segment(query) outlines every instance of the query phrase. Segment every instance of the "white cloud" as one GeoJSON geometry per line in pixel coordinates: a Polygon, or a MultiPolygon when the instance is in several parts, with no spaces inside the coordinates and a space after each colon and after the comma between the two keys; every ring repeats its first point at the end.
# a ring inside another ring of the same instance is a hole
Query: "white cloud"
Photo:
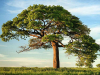
{"type": "MultiPolygon", "coordinates": [[[[14,63],[18,64],[15,66],[27,66],[38,65],[36,66],[40,65],[43,66],[41,64],[47,63],[51,63],[53,61],[49,59],[38,59],[30,57],[31,58],[28,57],[26,58],[8,58],[4,60],[0,60],[0,62],[2,62],[6,63],[7,62],[14,63]]],[[[12,65],[10,64],[12,67],[13,65],[12,63],[12,65]]],[[[8,66],[7,64],[6,66],[8,66]]]]}
{"type": "Polygon", "coordinates": [[[96,42],[98,44],[100,44],[100,39],[97,39],[96,42]]]}
{"type": "Polygon", "coordinates": [[[51,60],[46,59],[48,60],[44,59],[36,59],[31,57],[29,58],[9,58],[5,60],[0,60],[1,61],[5,61],[18,62],[32,62],[37,63],[40,62],[38,63],[46,62],[50,62],[51,60]]]}
{"type": "Polygon", "coordinates": [[[17,14],[22,12],[23,9],[19,9],[21,10],[8,10],[8,12],[13,13],[17,13],[17,14]]]}
{"type": "Polygon", "coordinates": [[[17,8],[21,8],[25,9],[26,8],[26,4],[25,6],[26,2],[23,0],[19,0],[21,1],[16,0],[12,0],[14,1],[11,1],[7,3],[5,3],[9,6],[16,7],[17,8]]]}
{"type": "Polygon", "coordinates": [[[60,62],[61,64],[60,63],[61,67],[76,67],[75,63],[77,62],[60,62]]]}
{"type": "Polygon", "coordinates": [[[28,1],[26,0],[17,1],[19,0],[14,0],[12,1],[7,2],[9,3],[5,3],[9,6],[11,6],[15,8],[16,8],[20,9],[18,10],[13,9],[15,10],[9,10],[11,9],[7,10],[11,13],[17,13],[17,10],[19,12],[24,9],[28,9],[26,8],[30,6],[28,5],[38,4],[51,5],[60,5],[67,9],[70,8],[75,7],[76,5],[76,7],[84,4],[80,3],[79,3],[73,0],[68,1],[70,0],[58,0],[52,1],[54,0],[48,1],[50,0],[39,1],[33,0],[35,1],[31,0],[28,1]]]}
{"type": "Polygon", "coordinates": [[[6,10],[11,13],[16,13],[14,14],[19,13],[23,10],[28,8],[27,7],[33,3],[35,2],[31,0],[30,1],[20,0],[21,1],[17,0],[12,0],[14,1],[8,1],[10,2],[6,3],[7,5],[15,8],[15,9],[11,10],[13,9],[10,9],[6,10]]]}
{"type": "Polygon", "coordinates": [[[99,39],[100,37],[100,26],[95,26],[97,27],[89,28],[91,29],[90,36],[91,36],[95,39],[99,39]]]}
{"type": "Polygon", "coordinates": [[[32,67],[35,66],[33,67],[38,66],[40,67],[41,65],[42,67],[47,65],[48,64],[52,64],[52,60],[48,59],[38,59],[30,57],[24,57],[26,58],[20,57],[18,58],[11,58],[1,59],[0,62],[1,62],[0,66],[5,67],[10,67],[15,65],[15,67],[19,67],[24,66],[30,67],[28,66],[32,67]],[[7,63],[8,61],[9,63],[10,64],[7,63]]]}
{"type": "Polygon", "coordinates": [[[80,6],[85,5],[85,3],[81,3],[77,1],[73,0],[54,0],[56,1],[50,0],[52,1],[46,1],[48,2],[44,1],[46,2],[42,4],[51,5],[58,5],[62,6],[67,9],[80,6]]]}
{"type": "Polygon", "coordinates": [[[67,64],[71,65],[73,63],[71,62],[61,62],[61,64],[67,64]]]}
{"type": "Polygon", "coordinates": [[[2,54],[0,54],[0,57],[6,57],[6,55],[2,54]]]}
{"type": "Polygon", "coordinates": [[[37,4],[52,5],[61,5],[62,6],[73,14],[84,15],[99,14],[100,14],[100,5],[95,5],[86,3],[82,2],[84,3],[73,0],[58,0],[52,1],[54,0],[48,1],[49,0],[45,1],[47,0],[43,1],[37,1],[33,0],[35,1],[31,0],[27,1],[25,0],[17,1],[19,0],[14,0],[12,1],[7,2],[9,3],[5,3],[9,6],[10,6],[20,9],[18,10],[13,9],[15,10],[7,10],[11,13],[15,13],[20,12],[22,11],[20,10],[27,9],[28,6],[29,8],[29,5],[37,4]]]}
{"type": "Polygon", "coordinates": [[[90,6],[83,6],[75,8],[69,9],[70,12],[74,14],[83,15],[87,15],[96,14],[100,14],[100,5],[92,5],[90,6]]]}
{"type": "Polygon", "coordinates": [[[50,66],[46,66],[44,67],[48,67],[50,66]]]}

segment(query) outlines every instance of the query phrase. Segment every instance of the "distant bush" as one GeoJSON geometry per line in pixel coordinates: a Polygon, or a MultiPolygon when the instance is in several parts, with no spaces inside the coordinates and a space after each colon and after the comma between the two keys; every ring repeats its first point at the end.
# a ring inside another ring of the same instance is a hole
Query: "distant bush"
{"type": "Polygon", "coordinates": [[[95,65],[98,67],[100,67],[100,64],[95,65]]]}
{"type": "Polygon", "coordinates": [[[21,67],[25,67],[27,66],[23,66],[21,67]]]}

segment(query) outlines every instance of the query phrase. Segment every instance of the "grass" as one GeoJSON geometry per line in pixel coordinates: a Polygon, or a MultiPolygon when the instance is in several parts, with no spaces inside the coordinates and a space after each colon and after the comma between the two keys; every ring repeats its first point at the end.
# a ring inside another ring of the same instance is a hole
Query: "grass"
{"type": "Polygon", "coordinates": [[[100,75],[100,68],[63,68],[53,69],[52,67],[50,68],[45,68],[31,67],[0,67],[0,75],[100,75]]]}

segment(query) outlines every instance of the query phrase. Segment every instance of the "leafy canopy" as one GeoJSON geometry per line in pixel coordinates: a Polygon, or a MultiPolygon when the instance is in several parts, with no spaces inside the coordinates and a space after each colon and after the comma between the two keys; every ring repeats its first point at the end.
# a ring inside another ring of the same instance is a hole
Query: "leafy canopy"
{"type": "MultiPolygon", "coordinates": [[[[44,48],[50,48],[51,42],[53,41],[57,43],[62,45],[64,47],[62,43],[60,42],[63,40],[63,36],[68,36],[72,38],[70,39],[76,39],[81,35],[85,34],[89,34],[90,30],[86,25],[82,24],[82,22],[75,16],[74,16],[69,12],[61,6],[57,5],[59,6],[56,6],[52,5],[54,6],[38,5],[32,5],[34,6],[30,6],[17,15],[17,17],[13,18],[13,20],[8,21],[2,25],[2,35],[1,33],[0,38],[2,38],[2,40],[6,42],[13,39],[19,40],[19,36],[22,39],[24,39],[31,36],[35,37],[31,39],[30,40],[29,47],[28,49],[33,49],[44,48]]],[[[21,48],[24,48],[24,50],[22,51],[26,51],[27,49],[26,50],[25,49],[24,47],[21,48]]]]}
{"type": "Polygon", "coordinates": [[[91,36],[87,35],[81,35],[77,40],[73,42],[68,44],[66,47],[66,53],[72,54],[72,53],[76,55],[74,56],[78,56],[79,60],[77,61],[76,65],[80,67],[84,66],[88,67],[92,67],[92,63],[96,61],[94,61],[97,57],[98,56],[94,53],[98,53],[97,52],[100,48],[100,46],[96,43],[95,42],[95,41],[91,36]]]}

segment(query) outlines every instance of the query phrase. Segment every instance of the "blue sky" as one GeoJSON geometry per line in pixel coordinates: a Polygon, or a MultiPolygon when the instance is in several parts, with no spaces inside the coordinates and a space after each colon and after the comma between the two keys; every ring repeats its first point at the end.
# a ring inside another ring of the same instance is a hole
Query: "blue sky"
{"type": "MultiPolygon", "coordinates": [[[[90,35],[91,36],[96,40],[96,43],[100,44],[100,12],[100,0],[0,0],[0,35],[2,32],[1,28],[3,24],[9,20],[13,20],[12,19],[17,16],[17,14],[31,5],[36,4],[53,5],[58,5],[62,6],[72,14],[78,17],[83,23],[84,24],[88,26],[91,30],[90,35]]],[[[0,67],[19,67],[23,66],[30,67],[53,67],[53,49],[46,50],[42,49],[37,50],[33,50],[26,52],[24,52],[19,54],[15,51],[19,51],[20,50],[19,46],[21,46],[28,45],[28,41],[30,38],[26,39],[28,40],[21,40],[19,41],[15,40],[11,40],[8,42],[4,42],[0,40],[0,67]]],[[[66,56],[68,55],[64,53],[65,51],[61,48],[59,49],[60,57],[60,66],[63,67],[76,67],[75,64],[77,60],[77,57],[73,56],[66,56]]],[[[98,57],[93,64],[94,67],[96,67],[96,64],[100,63],[100,56],[98,56],[98,57]]],[[[63,42],[63,43],[67,42],[67,40],[66,38],[63,42]]]]}

